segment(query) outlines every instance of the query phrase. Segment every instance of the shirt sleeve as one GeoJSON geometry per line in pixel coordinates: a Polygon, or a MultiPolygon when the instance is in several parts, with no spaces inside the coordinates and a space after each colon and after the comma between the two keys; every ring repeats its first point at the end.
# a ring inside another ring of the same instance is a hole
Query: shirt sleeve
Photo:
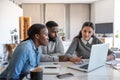
{"type": "Polygon", "coordinates": [[[54,56],[42,54],[40,56],[40,61],[43,62],[58,62],[59,60],[58,61],[58,56],[54,56]]]}
{"type": "Polygon", "coordinates": [[[72,57],[75,50],[76,50],[77,46],[79,40],[77,39],[73,39],[73,40],[68,49],[66,53],[65,52],[65,56],[69,58],[70,57],[72,57]]]}
{"type": "Polygon", "coordinates": [[[64,55],[64,49],[62,41],[61,41],[59,37],[56,42],[55,49],[55,53],[51,54],[54,56],[64,55]]]}

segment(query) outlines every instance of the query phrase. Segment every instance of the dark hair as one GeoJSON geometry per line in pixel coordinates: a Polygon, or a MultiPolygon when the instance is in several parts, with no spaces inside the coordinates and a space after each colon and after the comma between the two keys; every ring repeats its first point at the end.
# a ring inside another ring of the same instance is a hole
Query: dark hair
{"type": "Polygon", "coordinates": [[[49,28],[53,27],[57,27],[59,25],[54,21],[49,21],[46,23],[46,27],[49,28]]]}
{"type": "MultiPolygon", "coordinates": [[[[84,27],[88,26],[92,28],[94,31],[95,29],[95,27],[93,23],[91,22],[85,22],[82,26],[82,27],[79,33],[75,38],[77,38],[81,39],[82,35],[81,31],[84,27]]],[[[92,38],[94,35],[93,33],[92,38]]]]}
{"type": "Polygon", "coordinates": [[[25,41],[29,39],[32,39],[33,40],[35,36],[35,34],[39,34],[41,30],[41,29],[45,28],[45,25],[41,24],[33,24],[28,30],[27,32],[28,36],[28,38],[22,41],[25,41]]]}

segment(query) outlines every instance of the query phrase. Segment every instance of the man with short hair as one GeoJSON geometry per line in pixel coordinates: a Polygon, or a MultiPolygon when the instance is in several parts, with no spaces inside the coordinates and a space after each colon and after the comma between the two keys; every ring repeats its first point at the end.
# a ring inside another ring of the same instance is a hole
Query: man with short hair
{"type": "Polygon", "coordinates": [[[58,24],[54,21],[48,21],[46,24],[46,26],[48,30],[48,32],[49,42],[47,46],[42,46],[42,48],[41,46],[42,52],[40,60],[41,58],[41,62],[55,62],[59,61],[59,56],[64,55],[64,48],[61,40],[58,36],[58,24]]]}

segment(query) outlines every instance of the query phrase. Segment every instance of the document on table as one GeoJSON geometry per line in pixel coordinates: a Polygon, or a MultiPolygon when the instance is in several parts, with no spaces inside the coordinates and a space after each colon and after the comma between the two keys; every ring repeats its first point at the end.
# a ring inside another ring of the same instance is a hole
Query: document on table
{"type": "Polygon", "coordinates": [[[112,66],[112,67],[117,70],[120,71],[120,64],[116,64],[118,65],[112,66]]]}
{"type": "Polygon", "coordinates": [[[55,75],[59,74],[60,70],[60,65],[41,65],[38,67],[42,67],[43,69],[43,73],[47,75],[55,75]]]}
{"type": "Polygon", "coordinates": [[[120,60],[110,60],[112,61],[108,61],[105,63],[111,65],[112,68],[118,71],[120,71],[120,60]]]}
{"type": "Polygon", "coordinates": [[[116,64],[120,63],[120,60],[110,60],[112,61],[107,61],[106,64],[113,65],[118,65],[116,64]]]}

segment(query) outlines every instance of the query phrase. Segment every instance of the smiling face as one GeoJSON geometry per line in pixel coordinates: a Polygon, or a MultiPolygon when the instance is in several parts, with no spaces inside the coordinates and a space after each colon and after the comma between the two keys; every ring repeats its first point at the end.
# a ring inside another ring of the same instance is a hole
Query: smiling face
{"type": "Polygon", "coordinates": [[[86,27],[82,28],[81,32],[82,34],[82,38],[87,41],[89,40],[94,33],[94,30],[89,26],[84,26],[86,27]]]}

